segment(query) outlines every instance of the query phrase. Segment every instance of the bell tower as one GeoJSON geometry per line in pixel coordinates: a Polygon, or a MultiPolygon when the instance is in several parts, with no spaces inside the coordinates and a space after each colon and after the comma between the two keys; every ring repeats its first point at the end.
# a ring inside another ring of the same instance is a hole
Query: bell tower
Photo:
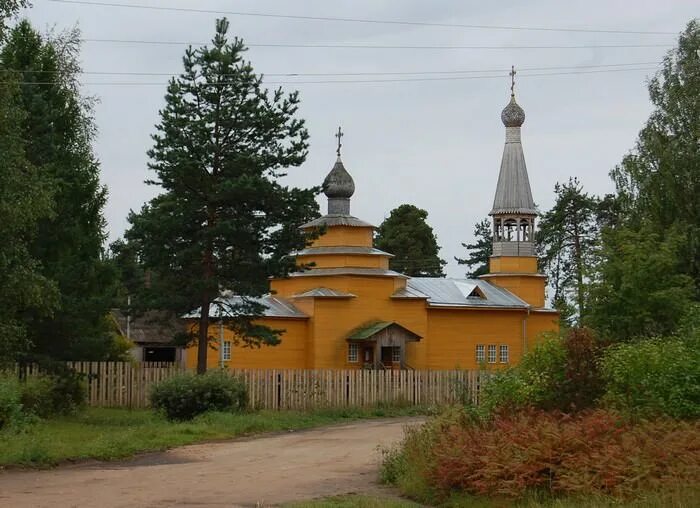
{"type": "Polygon", "coordinates": [[[507,289],[534,307],[544,307],[545,299],[545,276],[538,272],[534,238],[535,228],[535,220],[538,214],[532,196],[521,140],[521,128],[525,120],[525,112],[516,102],[514,88],[516,71],[512,69],[511,74],[511,96],[510,101],[501,113],[501,119],[505,127],[505,143],[495,195],[492,209],[489,214],[492,218],[493,241],[493,253],[489,262],[489,273],[482,277],[497,285],[507,289]]]}

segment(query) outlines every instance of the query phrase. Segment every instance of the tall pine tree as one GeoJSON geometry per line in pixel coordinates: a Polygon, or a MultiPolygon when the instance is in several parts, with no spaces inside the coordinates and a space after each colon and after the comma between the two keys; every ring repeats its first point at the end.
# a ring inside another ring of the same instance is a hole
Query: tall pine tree
{"type": "Polygon", "coordinates": [[[563,322],[570,324],[574,321],[580,326],[586,314],[587,287],[590,280],[599,234],[597,221],[599,200],[585,192],[577,179],[571,178],[566,184],[555,184],[556,201],[552,209],[542,215],[537,234],[537,243],[541,266],[554,290],[552,299],[554,307],[560,311],[563,322]]]}
{"type": "Polygon", "coordinates": [[[43,275],[54,281],[59,291],[58,310],[49,318],[28,313],[26,317],[34,355],[63,359],[103,360],[109,357],[113,338],[107,320],[114,277],[113,272],[103,259],[104,221],[102,212],[106,199],[106,191],[99,181],[99,167],[91,146],[95,133],[90,101],[81,95],[78,82],[80,69],[78,63],[79,33],[74,31],[53,39],[42,37],[25,19],[11,30],[0,55],[2,66],[13,71],[22,83],[19,98],[24,115],[18,126],[25,141],[25,158],[41,172],[53,189],[53,215],[38,222],[36,234],[30,248],[32,256],[40,262],[43,275]]]}
{"type": "Polygon", "coordinates": [[[427,222],[428,212],[413,205],[403,204],[391,211],[389,217],[384,220],[378,229],[375,241],[376,247],[394,255],[390,262],[391,269],[412,277],[444,277],[443,267],[447,263],[438,256],[440,248],[432,228],[427,222]]]}
{"type": "Polygon", "coordinates": [[[454,258],[461,265],[467,265],[470,269],[465,275],[470,278],[476,278],[489,272],[489,259],[493,252],[493,244],[491,220],[487,218],[475,224],[474,233],[475,239],[474,243],[468,244],[462,242],[462,246],[468,251],[468,258],[454,258]]]}
{"type": "Polygon", "coordinates": [[[301,165],[307,156],[308,134],[303,121],[296,117],[299,101],[297,92],[286,95],[279,89],[269,93],[248,62],[243,59],[244,43],[239,38],[227,39],[228,20],[217,20],[212,46],[187,50],[183,59],[184,73],[170,81],[150,156],[150,167],[157,176],[151,183],[160,186],[164,192],[130,217],[131,226],[126,238],[139,249],[138,257],[150,274],[150,284],[138,298],[152,308],[167,309],[177,314],[200,309],[196,339],[198,350],[197,371],[206,371],[211,305],[226,305],[218,298],[223,290],[242,296],[243,300],[222,309],[237,317],[226,322],[245,346],[278,345],[281,332],[254,323],[264,310],[254,298],[268,291],[268,275],[285,275],[295,264],[286,254],[304,247],[307,243],[297,226],[319,215],[315,199],[318,189],[301,190],[282,186],[278,181],[285,168],[301,165]]]}

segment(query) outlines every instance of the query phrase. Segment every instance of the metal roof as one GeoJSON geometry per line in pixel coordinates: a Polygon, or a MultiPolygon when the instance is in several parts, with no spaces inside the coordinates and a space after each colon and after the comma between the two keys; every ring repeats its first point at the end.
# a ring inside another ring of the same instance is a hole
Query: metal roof
{"type": "Polygon", "coordinates": [[[332,276],[341,275],[373,276],[378,277],[391,277],[408,278],[408,277],[395,271],[376,268],[364,268],[340,267],[338,268],[315,268],[308,270],[289,274],[290,277],[332,276]]]}
{"type": "Polygon", "coordinates": [[[345,338],[348,340],[368,340],[381,331],[393,326],[399,328],[415,340],[419,340],[421,336],[393,321],[375,321],[364,324],[350,332],[350,334],[345,338]]]}
{"type": "Polygon", "coordinates": [[[513,99],[503,111],[502,119],[506,127],[506,138],[494,201],[490,215],[501,214],[511,214],[536,215],[537,213],[531,191],[521,140],[521,126],[524,121],[524,112],[513,99]]]}
{"type": "Polygon", "coordinates": [[[350,215],[340,214],[328,214],[300,226],[300,229],[304,229],[337,226],[362,227],[367,227],[376,228],[375,226],[350,215]]]}
{"type": "Polygon", "coordinates": [[[336,290],[324,287],[318,287],[308,291],[298,294],[293,295],[293,298],[303,298],[307,297],[322,298],[355,298],[356,295],[346,292],[336,290]]]}
{"type": "Polygon", "coordinates": [[[419,291],[414,288],[407,286],[396,291],[392,294],[391,298],[402,299],[428,299],[429,296],[419,291]]]}
{"type": "Polygon", "coordinates": [[[330,246],[326,247],[310,247],[293,253],[290,255],[298,256],[321,255],[343,254],[356,255],[354,254],[365,255],[371,255],[393,257],[393,255],[375,248],[370,247],[352,246],[330,246]]]}
{"type": "Polygon", "coordinates": [[[411,291],[417,291],[427,296],[429,306],[479,307],[528,308],[528,304],[507,290],[480,279],[459,279],[417,277],[408,279],[406,288],[411,291]],[[468,294],[472,294],[477,287],[484,297],[474,296],[465,296],[465,291],[469,290],[468,294]]]}
{"type": "MultiPolygon", "coordinates": [[[[265,308],[264,317],[308,318],[308,316],[302,312],[289,302],[271,295],[267,295],[257,298],[244,298],[238,295],[225,294],[218,298],[223,304],[212,303],[210,307],[209,314],[212,318],[229,317],[236,316],[232,310],[236,305],[240,305],[247,301],[263,304],[265,308]]],[[[183,316],[185,318],[199,318],[200,314],[199,308],[183,316]]]]}

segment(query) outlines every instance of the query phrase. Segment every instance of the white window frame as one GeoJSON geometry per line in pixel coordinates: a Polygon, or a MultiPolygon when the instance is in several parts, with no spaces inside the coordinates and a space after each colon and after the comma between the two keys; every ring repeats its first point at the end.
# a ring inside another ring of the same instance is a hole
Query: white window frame
{"type": "Polygon", "coordinates": [[[357,363],[359,360],[359,344],[353,343],[349,343],[348,346],[347,359],[348,363],[357,363]]]}
{"type": "Polygon", "coordinates": [[[223,343],[222,358],[223,361],[230,361],[231,359],[232,345],[231,341],[224,341],[223,343]]]}
{"type": "Polygon", "coordinates": [[[499,359],[500,363],[506,364],[509,363],[509,346],[505,344],[501,344],[499,347],[499,359]]]}
{"type": "Polygon", "coordinates": [[[495,344],[489,344],[488,347],[488,363],[491,364],[495,364],[497,361],[497,348],[495,344]]]}
{"type": "Polygon", "coordinates": [[[400,363],[401,361],[401,348],[399,347],[393,347],[392,352],[392,363],[400,363]]]}
{"type": "Polygon", "coordinates": [[[486,359],[485,345],[483,344],[477,344],[476,347],[475,353],[476,363],[479,364],[484,363],[486,359]]]}

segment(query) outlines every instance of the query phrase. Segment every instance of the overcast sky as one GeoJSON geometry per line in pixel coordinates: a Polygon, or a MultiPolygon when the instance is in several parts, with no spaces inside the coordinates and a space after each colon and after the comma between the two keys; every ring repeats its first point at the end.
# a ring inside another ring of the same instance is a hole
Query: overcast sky
{"type": "MultiPolygon", "coordinates": [[[[454,262],[454,256],[465,255],[460,243],[472,239],[473,225],[489,212],[497,180],[504,137],[500,114],[509,99],[509,79],[504,71],[495,79],[459,79],[404,82],[285,84],[285,90],[301,90],[300,115],[306,119],[311,136],[310,156],[301,168],[292,168],[286,180],[293,186],[319,185],[335,161],[335,129],[343,125],[343,162],[357,183],[351,213],[377,225],[398,205],[408,202],[426,209],[448,265],[448,276],[462,277],[465,269],[454,262]]],[[[612,191],[608,173],[633,146],[638,132],[651,110],[646,88],[652,62],[660,62],[668,47],[570,49],[446,50],[422,49],[352,49],[251,47],[247,56],[257,71],[265,74],[288,73],[432,72],[521,68],[516,85],[517,99],[526,112],[523,141],[533,195],[542,210],[552,206],[554,184],[576,175],[590,193],[601,194],[612,191]],[[645,70],[527,77],[527,68],[579,67],[639,62],[645,70]]],[[[112,0],[119,3],[247,12],[459,24],[679,32],[698,11],[697,1],[621,0],[585,1],[360,0],[337,2],[319,1],[112,0]]],[[[110,191],[106,211],[110,240],[120,237],[127,225],[126,216],[157,193],[159,188],[143,184],[149,174],[146,154],[163,100],[167,76],[85,75],[84,93],[100,98],[95,113],[99,135],[94,148],[101,162],[102,180],[110,191]],[[118,85],[114,82],[147,83],[142,85],[118,85]]],[[[674,45],[677,35],[626,34],[474,29],[301,20],[229,15],[232,34],[250,43],[487,46],[674,45]]],[[[41,30],[53,27],[59,30],[79,25],[85,39],[104,39],[203,42],[211,40],[217,14],[163,11],[71,4],[37,0],[26,14],[41,30]]],[[[145,45],[85,41],[81,55],[85,72],[118,72],[179,73],[185,44],[145,45]]],[[[266,77],[271,82],[469,76],[466,74],[404,76],[266,77]]]]}

